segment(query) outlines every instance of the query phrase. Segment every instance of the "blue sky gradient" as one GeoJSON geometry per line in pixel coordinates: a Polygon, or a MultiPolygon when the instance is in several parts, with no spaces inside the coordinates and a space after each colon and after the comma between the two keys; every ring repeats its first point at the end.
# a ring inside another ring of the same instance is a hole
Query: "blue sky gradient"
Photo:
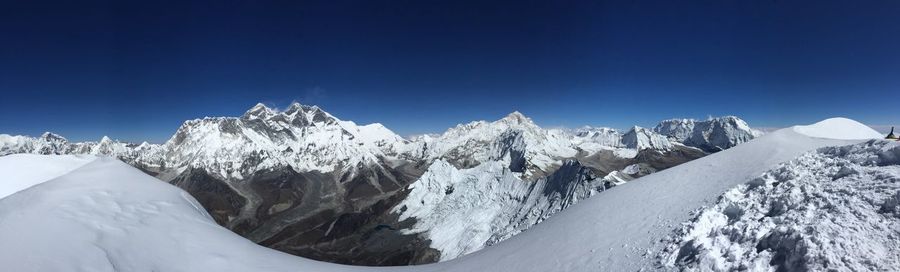
{"type": "Polygon", "coordinates": [[[143,1],[75,2],[21,1],[3,4],[0,14],[0,133],[35,135],[51,130],[74,140],[95,140],[105,135],[122,140],[164,142],[183,121],[206,116],[238,116],[258,101],[282,108],[293,101],[319,105],[339,118],[360,123],[381,122],[401,135],[440,132],[458,123],[484,119],[493,120],[517,109],[544,126],[601,125],[622,128],[632,125],[653,126],[659,119],[738,115],[754,126],[775,127],[809,123],[833,116],[845,116],[873,125],[900,124],[900,1],[632,1],[509,1],[270,1],[143,1]]]}

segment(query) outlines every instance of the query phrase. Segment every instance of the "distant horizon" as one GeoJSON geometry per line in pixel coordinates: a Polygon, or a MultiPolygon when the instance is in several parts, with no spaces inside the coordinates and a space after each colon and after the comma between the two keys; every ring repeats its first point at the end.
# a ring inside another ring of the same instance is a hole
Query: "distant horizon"
{"type": "MultiPolygon", "coordinates": [[[[655,123],[642,125],[638,124],[629,125],[624,127],[616,127],[599,124],[587,124],[571,126],[558,126],[542,124],[534,119],[527,113],[516,110],[511,111],[496,118],[492,119],[488,118],[464,121],[448,126],[442,130],[438,131],[412,134],[402,134],[393,129],[388,125],[381,122],[374,122],[362,123],[343,118],[338,114],[333,113],[326,108],[313,104],[302,104],[308,106],[316,106],[343,121],[352,121],[358,125],[365,125],[379,123],[406,139],[423,135],[439,135],[458,125],[479,121],[483,121],[492,122],[500,119],[514,112],[519,112],[533,121],[539,126],[544,129],[578,129],[586,126],[595,127],[603,127],[616,129],[622,131],[626,131],[633,126],[638,126],[648,128],[652,128],[660,122],[665,120],[676,119],[682,119],[705,120],[711,118],[716,118],[726,116],[735,116],[747,122],[754,129],[767,133],[791,126],[779,127],[754,126],[754,124],[740,116],[729,114],[714,116],[707,116],[703,118],[681,117],[675,117],[661,118],[655,123]]],[[[133,139],[124,139],[111,135],[103,135],[89,136],[71,137],[62,132],[51,130],[42,131],[35,134],[25,134],[9,133],[0,131],[0,134],[6,134],[14,136],[18,136],[39,137],[45,133],[49,132],[63,137],[72,142],[94,142],[98,141],[104,137],[108,137],[115,141],[138,144],[142,142],[147,142],[153,144],[161,144],[170,139],[181,125],[181,123],[191,120],[197,120],[205,118],[239,118],[248,110],[257,104],[254,104],[249,107],[239,114],[230,116],[205,116],[184,120],[177,126],[172,129],[168,137],[160,139],[152,139],[148,138],[144,139],[137,138],[133,139]]],[[[878,132],[887,133],[890,129],[891,125],[873,125],[865,124],[878,132]]],[[[280,106],[266,104],[258,101],[273,110],[280,112],[286,109],[291,104],[300,102],[293,102],[280,106]]],[[[833,116],[824,118],[804,124],[793,124],[796,125],[808,125],[826,119],[840,116],[833,116]]]]}
{"type": "Polygon", "coordinates": [[[20,1],[6,4],[1,11],[0,82],[0,133],[34,135],[50,130],[78,140],[96,139],[103,135],[129,141],[143,139],[158,142],[169,138],[183,121],[205,116],[237,116],[257,102],[280,106],[296,101],[318,105],[343,119],[363,123],[380,122],[400,135],[434,133],[468,120],[492,120],[518,109],[545,127],[605,126],[619,129],[633,125],[649,126],[662,119],[735,115],[758,127],[783,127],[842,116],[875,126],[899,125],[900,76],[900,1],[870,1],[854,3],[827,0],[804,4],[799,1],[609,1],[559,2],[545,1],[412,1],[399,4],[376,1],[309,1],[278,3],[247,1],[197,1],[173,3],[91,0],[50,2],[20,1]]]}

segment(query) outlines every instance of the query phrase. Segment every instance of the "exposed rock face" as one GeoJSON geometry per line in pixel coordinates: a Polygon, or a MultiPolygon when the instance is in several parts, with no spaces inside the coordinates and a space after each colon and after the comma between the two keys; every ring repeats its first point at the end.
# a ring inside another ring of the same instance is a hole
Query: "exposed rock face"
{"type": "Polygon", "coordinates": [[[557,129],[545,130],[517,111],[495,122],[478,121],[459,125],[440,135],[425,135],[408,141],[378,123],[360,126],[337,118],[319,108],[295,103],[282,112],[258,104],[239,117],[213,117],[186,121],[167,142],[161,145],[121,143],[106,137],[97,142],[73,143],[58,135],[47,133],[38,138],[0,135],[0,155],[19,153],[58,154],[93,154],[114,156],[148,173],[182,188],[195,197],[218,223],[255,242],[288,253],[324,261],[362,265],[408,265],[451,259],[512,237],[582,199],[631,180],[706,155],[702,150],[725,149],[748,139],[744,122],[736,118],[719,121],[666,121],[653,130],[635,127],[624,133],[608,128],[583,128],[573,132],[557,129]]]}

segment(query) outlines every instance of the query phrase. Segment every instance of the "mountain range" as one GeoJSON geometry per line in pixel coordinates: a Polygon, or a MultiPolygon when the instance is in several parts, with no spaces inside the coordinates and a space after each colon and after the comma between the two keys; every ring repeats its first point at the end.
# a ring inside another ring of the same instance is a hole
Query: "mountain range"
{"type": "Polygon", "coordinates": [[[625,132],[609,128],[543,129],[518,111],[494,122],[478,121],[458,125],[439,135],[425,135],[406,140],[379,123],[363,125],[339,119],[320,108],[294,103],[281,112],[258,103],[240,117],[215,117],[185,121],[167,142],[160,144],[118,142],[105,137],[96,142],[69,142],[63,137],[49,132],[37,137],[0,135],[0,156],[21,153],[46,154],[87,154],[113,156],[159,179],[182,188],[196,198],[217,223],[257,243],[283,252],[324,261],[364,265],[407,265],[449,260],[494,244],[526,230],[579,201],[629,181],[746,142],[762,134],[737,117],[729,116],[705,120],[675,119],[662,121],[654,128],[633,127],[625,132]]]}

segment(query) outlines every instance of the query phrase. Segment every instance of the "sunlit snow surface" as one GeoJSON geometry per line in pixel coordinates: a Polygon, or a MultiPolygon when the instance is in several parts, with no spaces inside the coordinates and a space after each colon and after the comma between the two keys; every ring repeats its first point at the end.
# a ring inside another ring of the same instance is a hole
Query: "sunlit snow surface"
{"type": "Polygon", "coordinates": [[[713,206],[700,210],[690,223],[677,233],[661,257],[666,267],[702,271],[734,271],[738,270],[767,271],[777,269],[783,271],[900,271],[900,192],[900,141],[873,140],[862,144],[839,147],[827,147],[800,157],[729,191],[713,206]]]}
{"type": "MultiPolygon", "coordinates": [[[[730,149],[641,178],[579,203],[524,232],[496,245],[450,261],[429,265],[395,268],[355,267],[322,263],[281,253],[255,244],[215,224],[194,199],[180,189],[157,180],[121,162],[108,158],[99,158],[60,176],[30,187],[0,200],[0,263],[9,271],[360,271],[632,271],[642,269],[666,269],[655,262],[657,254],[670,245],[661,242],[684,222],[691,221],[691,211],[713,204],[722,193],[757,177],[780,164],[819,147],[855,144],[861,140],[838,140],[807,136],[792,129],[784,129],[730,149]]],[[[839,129],[850,130],[865,128],[852,124],[839,129]]],[[[53,164],[55,159],[46,159],[39,164],[53,164]]],[[[5,179],[14,172],[2,172],[5,179]]],[[[0,160],[0,164],[7,164],[12,160],[0,160]]]]}
{"type": "Polygon", "coordinates": [[[27,154],[0,156],[0,190],[0,198],[2,198],[35,185],[60,176],[92,161],[97,157],[92,156],[78,155],[44,156],[27,154]]]}
{"type": "Polygon", "coordinates": [[[793,127],[794,131],[812,137],[836,139],[845,139],[849,140],[860,139],[879,139],[884,137],[882,134],[869,127],[860,124],[853,120],[845,118],[830,118],[812,125],[802,126],[797,126],[793,127]]]}

